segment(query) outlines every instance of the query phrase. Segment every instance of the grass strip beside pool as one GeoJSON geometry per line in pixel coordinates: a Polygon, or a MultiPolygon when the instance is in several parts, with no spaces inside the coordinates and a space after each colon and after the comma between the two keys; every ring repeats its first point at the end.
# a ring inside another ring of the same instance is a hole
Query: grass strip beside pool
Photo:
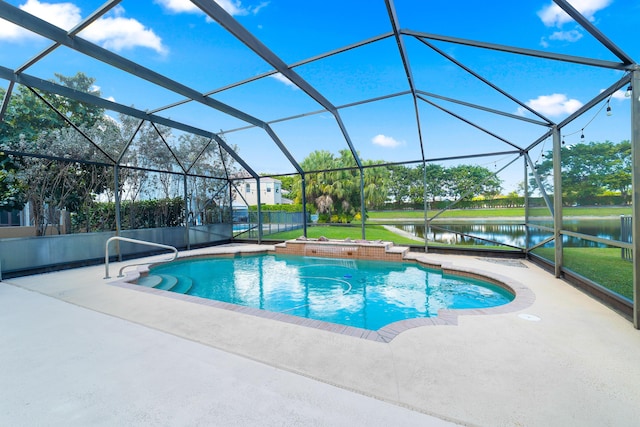
{"type": "MultiPolygon", "coordinates": [[[[312,238],[318,238],[322,236],[332,239],[338,239],[340,240],[348,238],[355,240],[362,239],[361,226],[315,226],[307,228],[307,237],[312,238]]],[[[411,245],[421,245],[420,241],[407,238],[387,230],[381,226],[366,226],[366,238],[369,240],[376,240],[391,241],[398,244],[411,245]]],[[[264,238],[269,239],[286,240],[298,238],[303,234],[301,229],[298,229],[289,231],[265,235],[264,238]]]]}
{"type": "MultiPolygon", "coordinates": [[[[307,228],[307,238],[318,238],[322,236],[332,239],[341,240],[348,238],[355,240],[361,239],[361,228],[358,226],[315,226],[307,228]]],[[[367,240],[376,240],[389,241],[399,245],[406,245],[421,246],[425,244],[418,240],[411,239],[387,230],[383,226],[371,225],[366,225],[366,236],[367,240]]],[[[264,235],[264,239],[281,240],[288,240],[298,238],[303,234],[301,229],[264,235]]],[[[468,245],[456,245],[459,247],[471,249],[515,250],[519,250],[510,247],[497,245],[468,245]]],[[[457,246],[436,242],[429,242],[429,246],[444,246],[451,247],[457,246]]]]}
{"type": "MultiPolygon", "coordinates": [[[[564,266],[572,271],[585,277],[601,285],[610,290],[630,299],[633,299],[633,263],[621,259],[621,250],[618,248],[563,248],[564,266]]],[[[534,251],[534,253],[547,259],[554,260],[554,248],[539,248],[534,251]]]]}

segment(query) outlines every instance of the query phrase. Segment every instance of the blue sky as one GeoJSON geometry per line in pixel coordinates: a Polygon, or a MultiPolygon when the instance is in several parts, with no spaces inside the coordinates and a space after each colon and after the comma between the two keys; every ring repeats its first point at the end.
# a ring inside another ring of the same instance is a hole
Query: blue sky
{"type": "MultiPolygon", "coordinates": [[[[125,0],[78,35],[203,93],[273,70],[272,68],[186,0],[125,0]]],[[[611,61],[618,59],[549,1],[499,2],[494,7],[478,1],[447,2],[398,0],[394,1],[401,29],[611,61]]],[[[384,0],[307,2],[286,0],[254,1],[219,0],[221,5],[288,65],[391,31],[391,26],[384,0]]],[[[623,72],[496,52],[435,41],[434,46],[557,123],[622,77],[623,72]]],[[[293,69],[336,106],[409,90],[395,40],[389,38],[293,69]]],[[[421,159],[412,98],[407,95],[339,110],[354,145],[364,159],[398,162],[421,159]]],[[[514,102],[494,91],[415,38],[403,38],[417,89],[514,114],[535,118],[514,102]]],[[[95,78],[103,97],[144,110],[158,108],[184,98],[62,47],[24,72],[50,80],[55,72],[70,76],[80,70],[95,78]]],[[[213,95],[216,99],[266,121],[317,111],[323,108],[287,80],[273,76],[213,95]]],[[[512,150],[510,146],[420,100],[420,118],[427,159],[512,150]]],[[[631,35],[640,27],[640,0],[574,0],[569,2],[636,62],[640,57],[640,46],[631,35]]],[[[325,149],[335,153],[348,147],[332,115],[324,113],[272,124],[273,129],[299,162],[313,150],[325,149]]],[[[609,101],[614,115],[607,117],[602,103],[563,130],[567,144],[579,143],[583,127],[586,141],[619,141],[630,138],[629,102],[620,91],[609,101]]],[[[295,171],[262,129],[252,129],[225,133],[228,142],[237,145],[240,155],[258,172],[287,173],[295,171]]],[[[441,106],[519,146],[527,146],[546,131],[543,127],[429,98],[441,106]]],[[[101,6],[105,0],[69,1],[20,0],[8,2],[68,30],[101,6]]],[[[0,20],[0,65],[15,69],[51,43],[0,20]]],[[[244,128],[247,123],[193,102],[159,113],[213,132],[244,128]]],[[[509,192],[522,180],[521,160],[500,174],[509,192]]],[[[465,162],[499,169],[515,156],[498,155],[465,162]]],[[[550,140],[531,153],[534,160],[551,147],[550,140]]]]}

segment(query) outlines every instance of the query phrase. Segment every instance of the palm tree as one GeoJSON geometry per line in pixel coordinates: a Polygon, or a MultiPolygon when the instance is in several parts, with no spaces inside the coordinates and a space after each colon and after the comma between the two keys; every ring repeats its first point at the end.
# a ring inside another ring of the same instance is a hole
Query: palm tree
{"type": "MultiPolygon", "coordinates": [[[[365,205],[367,209],[373,209],[381,206],[388,200],[388,193],[387,184],[390,175],[388,169],[385,167],[374,167],[365,169],[364,180],[365,205]]],[[[367,166],[384,163],[382,161],[365,161],[365,165],[367,166]]]]}
{"type": "MultiPolygon", "coordinates": [[[[315,205],[319,213],[327,220],[343,222],[350,222],[360,207],[360,172],[356,169],[349,169],[355,166],[354,158],[349,150],[342,150],[339,157],[335,157],[331,152],[321,150],[312,152],[300,165],[306,171],[322,171],[306,174],[306,190],[307,202],[315,205]]],[[[296,200],[300,203],[301,185],[301,180],[297,179],[296,186],[298,196],[296,200]]]]}

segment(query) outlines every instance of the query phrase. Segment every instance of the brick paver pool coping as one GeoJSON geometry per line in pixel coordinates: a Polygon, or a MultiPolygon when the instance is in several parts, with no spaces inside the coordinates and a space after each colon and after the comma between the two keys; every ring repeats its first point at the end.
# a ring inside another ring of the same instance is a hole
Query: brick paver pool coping
{"type": "MultiPolygon", "coordinates": [[[[491,315],[511,313],[525,309],[532,305],[535,300],[535,294],[526,286],[512,278],[483,270],[434,261],[424,254],[409,252],[407,248],[391,247],[391,256],[385,259],[378,250],[368,241],[366,251],[350,251],[352,255],[357,252],[374,254],[373,258],[357,257],[359,259],[372,259],[392,261],[415,262],[429,268],[441,269],[443,273],[483,280],[504,288],[515,295],[514,300],[501,306],[478,309],[444,309],[439,311],[436,317],[406,319],[389,324],[375,331],[295,316],[283,313],[274,312],[163,290],[142,286],[135,284],[138,278],[147,274],[150,265],[143,266],[135,272],[130,273],[123,279],[109,284],[139,291],[236,312],[280,321],[379,342],[389,342],[402,332],[416,327],[443,325],[457,325],[459,315],[491,315]],[[401,258],[397,259],[400,252],[401,258]]],[[[250,251],[236,250],[225,253],[216,252],[210,254],[203,252],[197,255],[183,257],[179,259],[236,255],[244,253],[296,253],[287,251],[278,251],[278,244],[273,252],[268,249],[250,251]]],[[[332,252],[315,249],[314,256],[323,256],[324,251],[334,258],[339,251],[332,252]]],[[[359,242],[346,242],[349,244],[338,246],[352,248],[359,242]]],[[[318,242],[313,242],[314,247],[318,248],[318,242]]],[[[385,242],[381,243],[389,250],[385,242]]]]}

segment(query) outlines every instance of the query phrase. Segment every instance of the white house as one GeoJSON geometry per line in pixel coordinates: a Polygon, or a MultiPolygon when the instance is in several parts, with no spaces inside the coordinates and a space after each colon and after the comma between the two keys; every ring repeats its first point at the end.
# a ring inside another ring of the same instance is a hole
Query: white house
{"type": "MultiPolygon", "coordinates": [[[[266,177],[260,179],[260,203],[270,205],[279,204],[283,204],[281,188],[281,181],[273,178],[266,177]]],[[[235,202],[246,204],[248,206],[253,206],[258,204],[258,200],[257,183],[255,179],[245,179],[236,184],[237,190],[234,199],[235,202]]]]}

